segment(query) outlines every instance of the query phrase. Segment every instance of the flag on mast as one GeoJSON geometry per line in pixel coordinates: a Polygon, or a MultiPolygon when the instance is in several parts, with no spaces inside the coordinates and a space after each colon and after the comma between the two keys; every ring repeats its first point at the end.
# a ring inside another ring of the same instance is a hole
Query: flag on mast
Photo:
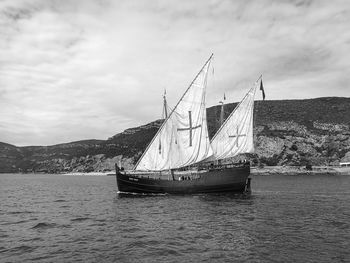
{"type": "Polygon", "coordinates": [[[263,100],[265,100],[265,93],[263,85],[262,78],[260,84],[260,89],[262,92],[263,100]]]}

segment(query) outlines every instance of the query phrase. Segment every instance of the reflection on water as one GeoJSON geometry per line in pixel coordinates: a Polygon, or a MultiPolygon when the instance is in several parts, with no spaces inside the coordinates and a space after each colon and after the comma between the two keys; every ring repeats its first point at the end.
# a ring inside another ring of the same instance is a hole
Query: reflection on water
{"type": "Polygon", "coordinates": [[[249,195],[215,194],[187,195],[118,195],[114,177],[74,177],[55,175],[0,175],[1,218],[0,225],[0,261],[46,261],[123,262],[145,261],[150,262],[230,262],[234,261],[253,262],[346,262],[350,257],[348,248],[350,224],[348,218],[350,218],[350,178],[345,176],[322,176],[296,177],[280,176],[254,177],[252,183],[253,194],[249,195]]]}

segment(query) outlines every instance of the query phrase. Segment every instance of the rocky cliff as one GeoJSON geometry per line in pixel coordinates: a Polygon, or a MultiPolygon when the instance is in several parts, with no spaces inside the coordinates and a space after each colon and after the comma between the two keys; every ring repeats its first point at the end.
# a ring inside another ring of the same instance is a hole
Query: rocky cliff
{"type": "MultiPolygon", "coordinates": [[[[350,98],[330,97],[304,100],[255,101],[255,116],[256,154],[248,155],[255,165],[321,165],[336,164],[341,160],[350,159],[350,98]]],[[[0,172],[9,172],[30,171],[54,173],[59,172],[74,172],[105,171],[114,170],[114,163],[122,163],[124,167],[131,168],[159,128],[163,120],[157,120],[146,125],[126,130],[106,140],[90,140],[74,142],[50,146],[38,146],[18,147],[4,143],[0,143],[0,172]]],[[[209,134],[213,136],[219,126],[220,106],[208,108],[207,113],[209,134]]],[[[226,104],[225,111],[226,118],[237,104],[226,104]]]]}

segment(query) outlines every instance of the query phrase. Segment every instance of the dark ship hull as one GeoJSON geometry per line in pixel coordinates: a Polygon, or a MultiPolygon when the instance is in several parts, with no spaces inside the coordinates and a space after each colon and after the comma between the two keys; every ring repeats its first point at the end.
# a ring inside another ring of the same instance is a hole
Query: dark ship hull
{"type": "Polygon", "coordinates": [[[239,193],[250,192],[250,167],[249,163],[226,166],[221,166],[211,167],[202,171],[183,173],[181,174],[171,173],[167,179],[156,178],[157,173],[137,174],[128,173],[120,170],[118,166],[116,166],[116,178],[119,192],[126,193],[160,194],[187,194],[210,193],[219,193],[224,192],[239,193]]]}

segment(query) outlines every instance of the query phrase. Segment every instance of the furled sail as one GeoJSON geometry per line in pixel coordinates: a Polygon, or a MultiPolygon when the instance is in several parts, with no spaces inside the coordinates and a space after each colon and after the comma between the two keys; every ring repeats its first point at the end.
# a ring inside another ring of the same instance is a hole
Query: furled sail
{"type": "Polygon", "coordinates": [[[207,126],[205,100],[205,94],[207,83],[207,77],[212,55],[200,71],[173,110],[163,124],[136,165],[134,170],[161,170],[177,168],[187,166],[201,161],[212,155],[212,151],[209,139],[207,126]]]}
{"type": "Polygon", "coordinates": [[[253,134],[253,117],[254,101],[254,97],[260,78],[249,91],[243,99],[235,109],[226,120],[214,136],[211,141],[211,145],[214,152],[213,156],[208,160],[218,160],[233,157],[239,154],[244,153],[249,153],[254,151],[253,134]]]}

